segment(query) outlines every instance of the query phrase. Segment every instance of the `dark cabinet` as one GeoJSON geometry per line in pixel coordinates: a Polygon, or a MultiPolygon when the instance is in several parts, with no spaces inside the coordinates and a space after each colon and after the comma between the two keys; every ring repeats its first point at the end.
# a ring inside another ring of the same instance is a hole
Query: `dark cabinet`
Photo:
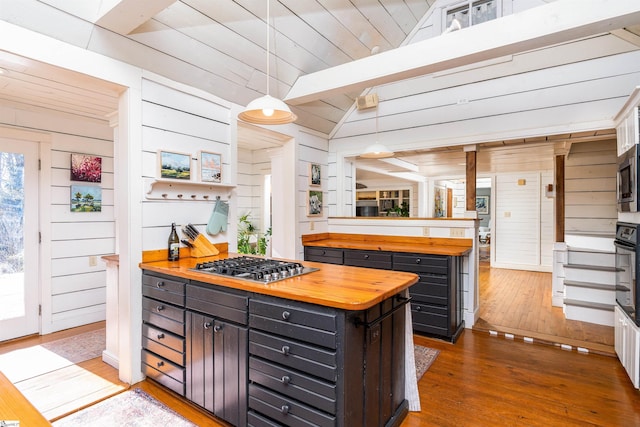
{"type": "Polygon", "coordinates": [[[404,397],[404,353],[405,299],[396,296],[366,311],[351,312],[263,296],[250,299],[249,310],[249,426],[300,425],[331,426],[391,426],[399,424],[408,409],[404,397]]]}
{"type": "Polygon", "coordinates": [[[240,292],[235,292],[208,284],[193,282],[187,286],[186,305],[187,309],[186,328],[187,332],[186,355],[186,397],[194,403],[208,410],[218,417],[236,426],[246,426],[248,369],[247,357],[248,353],[248,340],[247,315],[248,296],[240,292]]]}
{"type": "Polygon", "coordinates": [[[186,283],[173,277],[156,274],[143,274],[142,281],[142,317],[143,321],[142,330],[142,352],[141,356],[143,373],[148,377],[167,387],[180,395],[185,394],[185,291],[186,283]]]}
{"type": "Polygon", "coordinates": [[[414,332],[446,339],[454,342],[465,326],[462,319],[462,305],[463,297],[460,277],[462,258],[453,256],[421,254],[321,247],[313,247],[307,246],[305,250],[305,260],[310,261],[338,264],[341,259],[343,265],[411,272],[418,274],[420,278],[418,282],[409,289],[412,300],[411,307],[414,332]]]}

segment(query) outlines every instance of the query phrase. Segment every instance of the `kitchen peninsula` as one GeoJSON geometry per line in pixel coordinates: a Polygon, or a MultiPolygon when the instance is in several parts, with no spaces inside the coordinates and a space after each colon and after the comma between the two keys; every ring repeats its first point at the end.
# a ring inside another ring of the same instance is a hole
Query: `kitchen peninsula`
{"type": "Polygon", "coordinates": [[[176,262],[163,261],[143,262],[143,309],[142,366],[146,375],[235,426],[257,425],[268,426],[299,424],[327,426],[391,426],[400,424],[408,409],[405,393],[405,335],[407,294],[406,289],[419,279],[412,273],[303,262],[309,273],[265,283],[193,270],[197,263],[229,259],[236,255],[222,253],[218,256],[205,258],[184,258],[176,262]]]}

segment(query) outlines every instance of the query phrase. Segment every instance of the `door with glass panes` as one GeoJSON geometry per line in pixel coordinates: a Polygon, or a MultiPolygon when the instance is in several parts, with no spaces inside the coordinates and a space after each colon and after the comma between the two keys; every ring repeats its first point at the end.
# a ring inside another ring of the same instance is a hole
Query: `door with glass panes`
{"type": "Polygon", "coordinates": [[[38,218],[38,144],[34,142],[0,138],[0,341],[32,334],[39,331],[39,294],[38,269],[39,261],[38,218]]]}

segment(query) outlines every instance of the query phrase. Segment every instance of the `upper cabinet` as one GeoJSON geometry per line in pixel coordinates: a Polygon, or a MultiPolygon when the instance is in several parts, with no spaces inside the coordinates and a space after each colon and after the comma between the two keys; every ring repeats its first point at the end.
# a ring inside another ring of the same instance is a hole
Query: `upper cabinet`
{"type": "Polygon", "coordinates": [[[619,156],[635,145],[639,144],[640,120],[639,110],[640,100],[640,85],[634,89],[634,90],[618,114],[615,116],[614,121],[616,127],[617,139],[617,154],[619,156]]]}

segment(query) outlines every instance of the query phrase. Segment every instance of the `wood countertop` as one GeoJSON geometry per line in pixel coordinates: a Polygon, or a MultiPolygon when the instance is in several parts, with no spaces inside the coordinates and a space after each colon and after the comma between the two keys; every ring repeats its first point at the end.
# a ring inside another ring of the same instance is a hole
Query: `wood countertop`
{"type": "Polygon", "coordinates": [[[472,249],[473,239],[416,237],[408,236],[393,236],[335,233],[319,233],[302,236],[302,242],[304,246],[327,247],[349,249],[396,252],[456,256],[462,256],[468,254],[472,249]]]}
{"type": "Polygon", "coordinates": [[[271,283],[263,284],[189,270],[198,263],[223,259],[241,255],[222,253],[220,255],[202,258],[182,258],[176,262],[166,261],[141,262],[140,269],[235,289],[346,310],[365,310],[389,298],[417,282],[418,276],[412,273],[362,268],[302,261],[303,266],[318,268],[317,271],[271,283]]]}

